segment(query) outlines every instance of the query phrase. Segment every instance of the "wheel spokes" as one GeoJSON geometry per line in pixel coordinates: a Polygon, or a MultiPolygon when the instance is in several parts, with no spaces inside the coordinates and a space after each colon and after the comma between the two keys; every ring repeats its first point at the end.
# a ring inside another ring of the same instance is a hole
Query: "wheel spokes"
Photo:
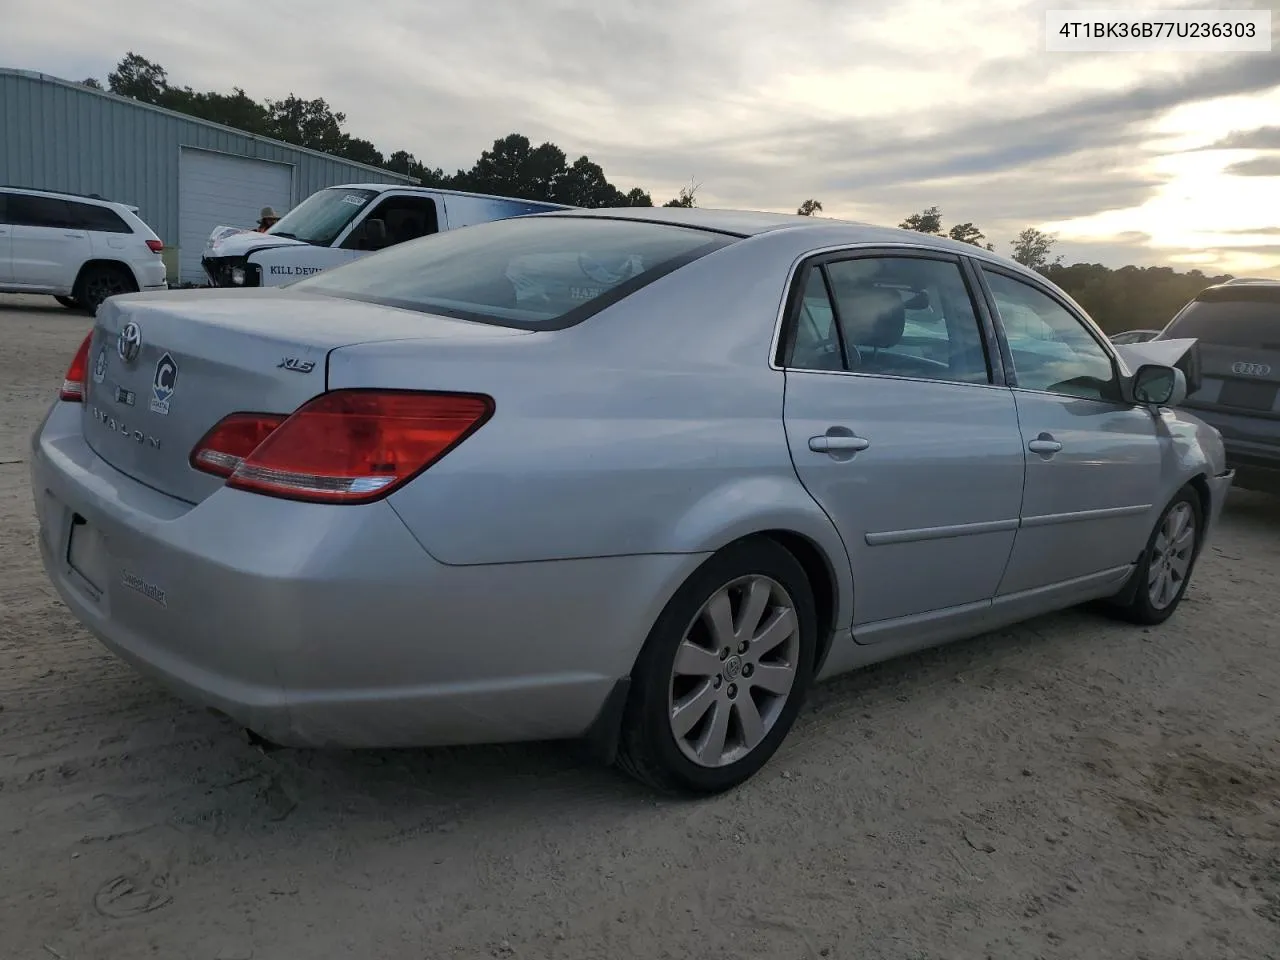
{"type": "Polygon", "coordinates": [[[736,626],[735,633],[738,640],[750,640],[755,636],[765,615],[772,592],[772,588],[769,582],[763,579],[755,579],[749,584],[736,626]]]}
{"type": "Polygon", "coordinates": [[[730,718],[730,707],[726,701],[717,701],[714,705],[711,720],[695,748],[698,758],[707,766],[718,766],[723,759],[730,718]]]}
{"type": "Polygon", "coordinates": [[[693,730],[706,714],[708,710],[717,704],[717,691],[712,681],[708,680],[693,693],[675,705],[672,711],[671,723],[673,731],[680,737],[685,737],[693,730]]]}
{"type": "Polygon", "coordinates": [[[749,654],[753,660],[758,660],[771,652],[780,644],[787,640],[797,632],[797,623],[794,610],[788,607],[777,609],[761,631],[752,641],[749,654]]]}
{"type": "Polygon", "coordinates": [[[789,692],[794,680],[795,670],[788,664],[759,664],[755,668],[749,680],[750,686],[761,689],[774,695],[783,696],[789,692]]]}
{"type": "Polygon", "coordinates": [[[728,647],[732,648],[735,643],[735,636],[732,606],[727,588],[722,588],[708,601],[703,611],[703,618],[714,642],[720,648],[728,647]]]}
{"type": "Polygon", "coordinates": [[[700,766],[719,767],[735,763],[766,740],[796,683],[800,650],[800,625],[793,601],[778,582],[764,575],[741,576],[710,594],[674,650],[669,687],[670,729],[683,755],[700,766]]]}
{"type": "Polygon", "coordinates": [[[722,666],[718,653],[697,645],[687,638],[679,646],[673,669],[677,675],[701,677],[712,677],[718,675],[722,666]]]}
{"type": "Polygon", "coordinates": [[[764,738],[766,732],[764,724],[756,704],[748,692],[743,691],[734,702],[734,709],[738,719],[742,737],[742,746],[748,751],[758,745],[764,738]]]}

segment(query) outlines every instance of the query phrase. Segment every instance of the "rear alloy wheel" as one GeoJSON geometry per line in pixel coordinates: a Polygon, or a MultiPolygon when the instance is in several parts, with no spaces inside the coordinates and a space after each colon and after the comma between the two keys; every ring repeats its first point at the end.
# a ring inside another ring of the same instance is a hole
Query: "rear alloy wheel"
{"type": "Polygon", "coordinates": [[[758,540],[734,545],[709,560],[677,593],[658,620],[637,663],[623,731],[619,762],[630,774],[659,789],[698,793],[718,793],[747,780],[769,760],[792,725],[810,681],[816,644],[816,615],[811,588],[802,567],[788,551],[772,541],[758,540]]]}
{"type": "Polygon", "coordinates": [[[132,276],[122,267],[107,265],[88,267],[80,278],[75,298],[91,313],[96,314],[98,307],[109,297],[121,294],[136,292],[137,288],[132,276]]]}
{"type": "Polygon", "coordinates": [[[1164,622],[1173,614],[1185,594],[1199,551],[1203,518],[1199,498],[1194,490],[1185,487],[1165,509],[1155,527],[1134,576],[1137,582],[1132,601],[1116,610],[1123,618],[1139,624],[1154,625],[1164,622]]]}

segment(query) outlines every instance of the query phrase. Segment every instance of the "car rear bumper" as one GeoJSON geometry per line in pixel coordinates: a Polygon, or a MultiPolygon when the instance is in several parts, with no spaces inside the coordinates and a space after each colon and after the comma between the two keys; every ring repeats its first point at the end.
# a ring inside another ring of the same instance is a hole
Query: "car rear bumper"
{"type": "Polygon", "coordinates": [[[1235,439],[1224,438],[1224,447],[1228,465],[1237,470],[1238,476],[1237,485],[1246,488],[1280,491],[1280,445],[1235,439]]]}
{"type": "Polygon", "coordinates": [[[31,464],[32,489],[40,522],[40,547],[48,575],[75,616],[112,650],[186,699],[215,708],[270,740],[290,746],[420,746],[578,737],[587,731],[617,679],[626,675],[663,603],[703,557],[692,554],[453,567],[434,561],[385,503],[327,508],[222,489],[194,507],[129,479],[96,456],[83,441],[79,407],[59,402],[34,437],[31,464]]]}
{"type": "Polygon", "coordinates": [[[167,271],[162,259],[157,255],[153,255],[153,259],[141,262],[132,263],[140,292],[167,289],[167,271]]]}
{"type": "Polygon", "coordinates": [[[1222,438],[1227,467],[1237,472],[1233,486],[1243,489],[1264,490],[1280,493],[1280,421],[1197,407],[1188,407],[1190,413],[1218,430],[1222,438]],[[1274,438],[1258,437],[1260,432],[1274,431],[1274,438]]]}

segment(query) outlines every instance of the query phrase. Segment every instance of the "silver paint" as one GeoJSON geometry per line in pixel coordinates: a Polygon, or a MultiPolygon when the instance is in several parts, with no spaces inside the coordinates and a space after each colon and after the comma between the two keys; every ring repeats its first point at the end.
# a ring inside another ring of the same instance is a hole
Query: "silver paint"
{"type": "Polygon", "coordinates": [[[818,678],[1114,593],[1129,579],[1164,508],[1189,481],[1206,492],[1206,536],[1216,522],[1230,481],[1218,432],[1181,410],[1084,401],[1006,387],[781,369],[772,361],[791,272],[812,251],[873,246],[940,250],[999,264],[1043,285],[1043,278],[973,246],[888,229],[807,218],[662,208],[573,214],[648,217],[740,230],[752,236],[667,275],[574,328],[534,333],[276,289],[189,291],[111,298],[95,320],[94,348],[132,319],[148,330],[140,362],[120,386],[146,391],[154,359],[167,350],[182,368],[180,400],[166,419],[141,411],[138,427],[165,430],[160,453],[94,423],[88,409],[57,402],[33,439],[31,472],[47,570],[70,609],[112,649],[194,701],[213,705],[279,743],[388,746],[576,737],[586,731],[617,680],[626,677],[663,606],[707,557],[740,537],[768,533],[805,546],[830,574],[834,610],[818,678]],[[387,500],[359,507],[303,504],[232,490],[186,463],[191,448],[216,421],[235,410],[289,413],[323,389],[348,387],[482,391],[495,397],[496,415],[461,445],[387,500]],[[63,549],[73,512],[103,532],[117,564],[129,558],[139,576],[164,572],[167,609],[126,590],[95,598],[67,571],[63,549]],[[324,381],[274,366],[280,356],[317,364],[324,381]],[[1045,433],[1061,448],[1029,449],[1045,433]]]}

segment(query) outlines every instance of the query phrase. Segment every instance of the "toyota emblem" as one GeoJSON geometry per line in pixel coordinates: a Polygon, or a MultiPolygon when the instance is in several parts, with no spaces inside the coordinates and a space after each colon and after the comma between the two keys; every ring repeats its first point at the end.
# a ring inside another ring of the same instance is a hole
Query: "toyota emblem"
{"type": "Polygon", "coordinates": [[[1233,364],[1231,369],[1234,374],[1245,376],[1251,376],[1264,377],[1270,374],[1272,368],[1266,363],[1238,362],[1233,364]]]}
{"type": "Polygon", "coordinates": [[[117,338],[117,352],[121,360],[128,364],[136,360],[140,352],[142,344],[141,332],[137,322],[129,321],[121,329],[117,338]]]}

